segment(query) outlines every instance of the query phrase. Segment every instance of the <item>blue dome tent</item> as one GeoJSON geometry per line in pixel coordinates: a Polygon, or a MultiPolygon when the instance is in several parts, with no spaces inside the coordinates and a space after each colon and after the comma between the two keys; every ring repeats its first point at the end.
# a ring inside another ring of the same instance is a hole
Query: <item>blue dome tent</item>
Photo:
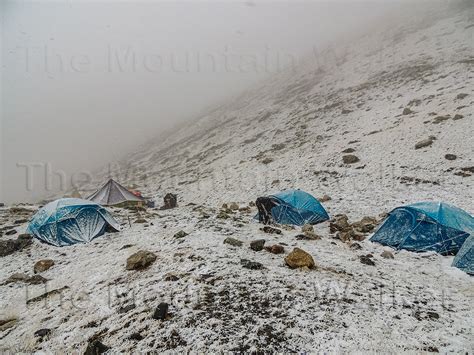
{"type": "Polygon", "coordinates": [[[457,254],[453,262],[452,266],[456,267],[462,270],[471,275],[474,275],[474,234],[471,234],[469,238],[466,240],[457,254]]]}
{"type": "Polygon", "coordinates": [[[404,249],[417,252],[434,251],[444,255],[455,255],[460,249],[464,242],[470,234],[474,234],[474,218],[464,211],[458,208],[442,202],[421,202],[410,205],[399,207],[390,212],[389,216],[381,226],[375,233],[370,240],[385,245],[400,249],[404,249]]]}
{"type": "Polygon", "coordinates": [[[33,217],[28,227],[27,232],[33,235],[38,239],[46,243],[56,246],[63,246],[88,242],[95,238],[104,234],[109,227],[115,231],[120,230],[120,226],[110,214],[110,213],[101,206],[93,202],[74,198],[64,198],[52,202],[40,209],[33,217]]]}
{"type": "Polygon", "coordinates": [[[261,222],[267,224],[272,220],[277,223],[284,224],[289,224],[301,226],[305,224],[316,224],[324,221],[329,220],[329,215],[319,201],[311,195],[301,190],[287,190],[276,194],[265,197],[261,197],[257,199],[256,203],[259,213],[256,217],[261,222]]]}

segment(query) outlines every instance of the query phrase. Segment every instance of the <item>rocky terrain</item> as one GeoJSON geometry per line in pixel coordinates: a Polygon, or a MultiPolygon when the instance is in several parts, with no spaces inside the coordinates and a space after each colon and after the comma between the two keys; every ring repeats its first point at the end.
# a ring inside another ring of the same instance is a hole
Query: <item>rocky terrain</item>
{"type": "Polygon", "coordinates": [[[399,205],[422,200],[443,200],[473,213],[473,185],[474,13],[473,7],[433,9],[381,30],[323,51],[227,104],[218,108],[161,141],[149,144],[119,163],[104,169],[90,185],[81,187],[82,194],[93,189],[111,173],[118,181],[135,186],[159,203],[167,192],[177,193],[179,207],[167,210],[152,207],[145,210],[110,209],[122,226],[122,232],[105,235],[86,245],[58,248],[50,247],[24,235],[29,217],[39,208],[33,205],[0,207],[0,349],[15,352],[130,352],[134,351],[335,352],[442,352],[469,353],[474,351],[474,279],[451,266],[452,258],[430,253],[420,254],[391,250],[367,240],[388,211],[399,205]],[[332,218],[329,222],[301,229],[278,225],[264,228],[252,219],[256,212],[253,202],[258,196],[287,188],[300,188],[320,198],[332,218]]]}

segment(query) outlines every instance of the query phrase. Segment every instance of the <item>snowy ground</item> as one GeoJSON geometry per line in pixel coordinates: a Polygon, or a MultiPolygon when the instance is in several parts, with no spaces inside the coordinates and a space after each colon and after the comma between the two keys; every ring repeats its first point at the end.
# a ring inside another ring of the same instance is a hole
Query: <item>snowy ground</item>
{"type": "MultiPolygon", "coordinates": [[[[134,223],[138,216],[126,210],[111,210],[124,225],[124,231],[102,237],[89,244],[57,249],[36,242],[28,249],[0,258],[0,283],[17,271],[32,275],[34,262],[50,257],[56,264],[42,275],[49,280],[46,291],[68,287],[46,301],[25,302],[45,292],[45,285],[27,286],[20,283],[1,284],[0,318],[18,318],[15,326],[0,332],[0,349],[54,352],[83,351],[91,337],[98,337],[115,352],[166,350],[181,351],[378,352],[474,352],[474,279],[451,266],[452,257],[394,251],[394,260],[379,257],[386,248],[363,240],[359,251],[330,235],[327,222],[316,227],[321,240],[296,240],[299,230],[284,230],[282,235],[266,235],[252,219],[255,210],[238,212],[226,219],[218,218],[220,204],[235,201],[243,207],[260,195],[286,188],[301,188],[319,197],[326,193],[333,198],[324,204],[331,215],[346,213],[353,222],[365,216],[377,216],[401,204],[423,200],[442,200],[473,212],[473,155],[474,52],[473,48],[474,18],[472,8],[453,12],[445,11],[434,21],[412,20],[337,48],[338,67],[333,67],[334,60],[309,61],[229,104],[219,108],[159,144],[147,146],[112,171],[121,182],[137,184],[140,189],[160,200],[166,192],[178,192],[180,207],[170,211],[149,210],[141,215],[148,223],[134,223]],[[291,270],[282,260],[296,245],[311,254],[317,263],[316,270],[291,270]],[[146,271],[125,271],[126,257],[141,249],[155,252],[159,258],[146,271]],[[286,247],[283,256],[249,249],[249,242],[263,238],[268,246],[279,242],[286,247]],[[159,302],[169,302],[171,317],[164,322],[152,319],[153,310],[159,302]],[[361,161],[352,165],[342,164],[343,150],[352,148],[361,161]],[[242,258],[263,263],[264,270],[251,270],[242,268],[242,258]],[[429,148],[415,149],[414,144],[431,136],[437,137],[429,148]],[[373,253],[375,266],[361,264],[359,256],[373,253]],[[245,242],[241,248],[222,243],[229,236],[245,242]],[[43,338],[33,336],[38,329],[51,328],[51,333],[43,338]],[[172,237],[180,230],[191,233],[181,240],[172,237]],[[457,155],[457,160],[444,159],[447,153],[457,155]],[[405,107],[414,112],[403,115],[405,107]]],[[[19,218],[3,208],[0,224],[7,227],[19,218]]],[[[15,229],[21,234],[27,226],[22,221],[15,229]]]]}

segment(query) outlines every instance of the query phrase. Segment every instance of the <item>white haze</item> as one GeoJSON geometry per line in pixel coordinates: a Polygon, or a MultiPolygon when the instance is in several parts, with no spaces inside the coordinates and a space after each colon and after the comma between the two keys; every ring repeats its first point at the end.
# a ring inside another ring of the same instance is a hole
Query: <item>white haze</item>
{"type": "Polygon", "coordinates": [[[72,174],[82,171],[92,171],[105,164],[118,160],[136,147],[187,120],[195,119],[207,109],[233,96],[286,66],[290,66],[305,53],[320,49],[333,41],[363,30],[369,23],[382,18],[395,6],[392,2],[372,2],[342,1],[329,3],[311,2],[100,2],[36,2],[8,1],[1,4],[2,93],[1,202],[32,201],[52,193],[59,188],[59,175],[53,172],[63,171],[69,184],[72,174]],[[28,188],[24,164],[39,164],[33,170],[32,185],[28,188]],[[45,164],[52,168],[51,187],[44,183],[45,164]]]}

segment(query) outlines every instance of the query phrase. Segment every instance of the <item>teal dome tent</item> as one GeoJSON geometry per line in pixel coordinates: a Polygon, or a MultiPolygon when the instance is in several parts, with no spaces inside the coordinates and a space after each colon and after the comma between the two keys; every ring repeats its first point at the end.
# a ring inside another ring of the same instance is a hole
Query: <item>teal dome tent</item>
{"type": "Polygon", "coordinates": [[[430,251],[434,251],[444,255],[456,255],[468,236],[474,234],[474,218],[466,212],[458,208],[442,202],[421,202],[410,205],[399,207],[393,210],[381,226],[375,233],[370,240],[385,245],[400,249],[418,252],[430,251]]]}
{"type": "Polygon", "coordinates": [[[286,190],[276,194],[258,198],[256,204],[259,212],[256,218],[261,222],[266,224],[272,221],[282,224],[291,224],[301,226],[305,224],[316,224],[324,221],[329,220],[329,215],[318,200],[308,193],[300,190],[286,190]]]}
{"type": "Polygon", "coordinates": [[[104,234],[107,230],[116,231],[120,231],[120,226],[110,214],[110,213],[101,206],[93,202],[74,198],[64,198],[52,202],[40,209],[33,217],[28,227],[27,232],[33,235],[38,239],[46,243],[56,246],[63,246],[89,242],[93,239],[104,234]]]}

